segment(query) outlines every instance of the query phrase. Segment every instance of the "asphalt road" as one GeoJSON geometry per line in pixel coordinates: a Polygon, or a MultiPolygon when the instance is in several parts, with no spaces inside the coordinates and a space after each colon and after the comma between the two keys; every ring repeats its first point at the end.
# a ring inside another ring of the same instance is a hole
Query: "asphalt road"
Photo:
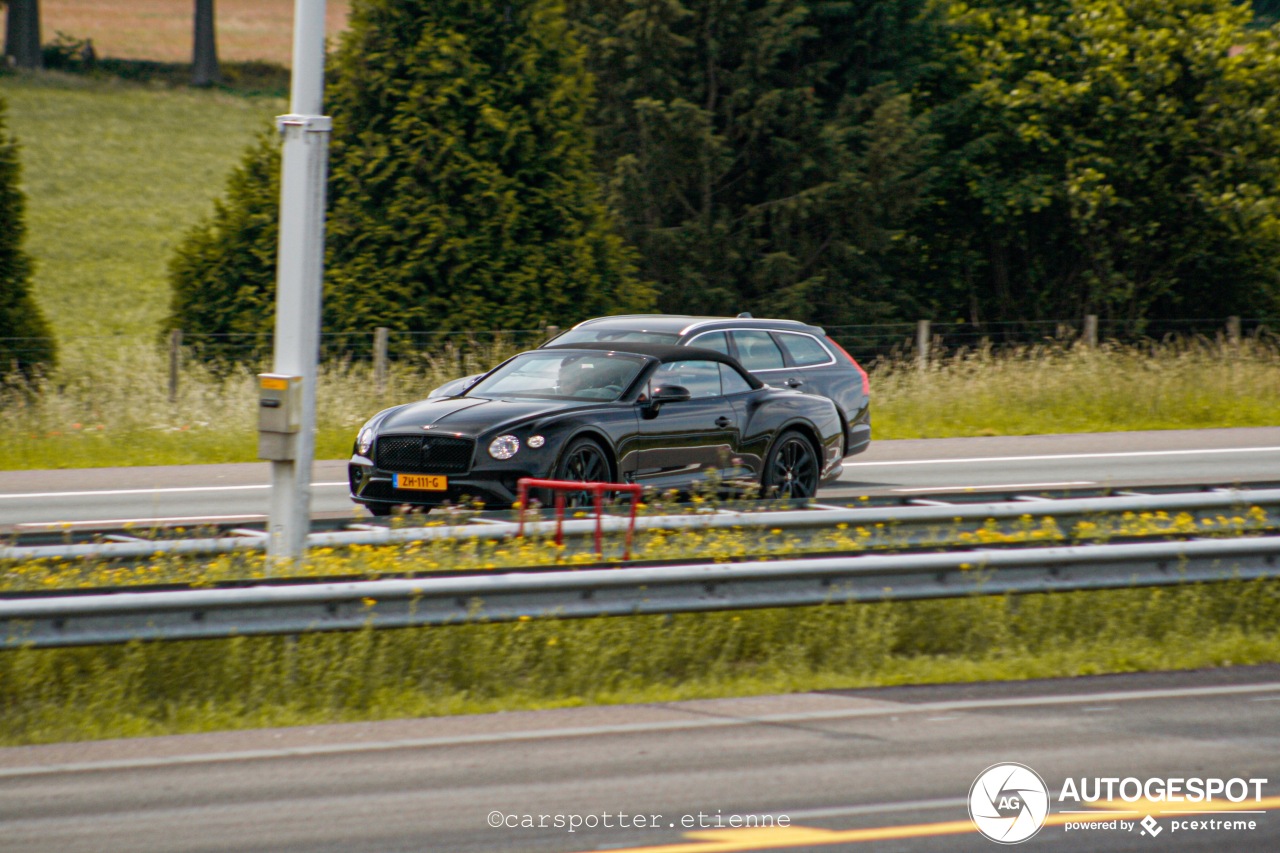
{"type": "Polygon", "coordinates": [[[653,853],[726,853],[749,850],[822,851],[995,851],[1001,846],[976,833],[967,806],[971,785],[992,764],[1016,761],[1038,772],[1048,791],[1049,811],[1039,832],[1018,849],[1071,851],[1280,850],[1280,666],[991,684],[926,686],[664,704],[574,709],[0,749],[0,849],[7,851],[437,851],[552,851],[629,850],[653,853]],[[1200,804],[1147,801],[1089,804],[1059,799],[1068,778],[1079,788],[1109,777],[1156,791],[1147,780],[1219,779],[1244,800],[1200,804]],[[1132,821],[1132,828],[1068,829],[1070,822],[1132,821]],[[1221,821],[1244,821],[1244,827],[1224,830],[1221,821]],[[733,828],[750,820],[773,828],[733,828]]]}
{"type": "MultiPolygon", "coordinates": [[[[959,492],[1012,485],[1033,490],[1093,485],[1126,486],[1179,483],[1280,481],[1280,428],[1206,430],[894,441],[875,441],[866,453],[848,459],[841,481],[824,489],[820,496],[895,494],[951,489],[959,492]]],[[[269,471],[266,462],[250,464],[0,472],[0,530],[48,527],[70,522],[115,526],[127,522],[141,524],[263,520],[268,509],[269,471]]],[[[314,468],[313,515],[364,519],[365,514],[348,501],[344,461],[321,461],[314,468]]]]}

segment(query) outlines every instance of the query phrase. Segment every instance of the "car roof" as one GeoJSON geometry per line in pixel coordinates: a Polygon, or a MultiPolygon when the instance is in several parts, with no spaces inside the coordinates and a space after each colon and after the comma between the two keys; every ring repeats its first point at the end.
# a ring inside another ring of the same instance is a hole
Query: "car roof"
{"type": "Polygon", "coordinates": [[[698,329],[731,326],[737,328],[778,328],[813,329],[818,328],[798,321],[782,319],[762,318],[746,318],[688,315],[652,314],[636,314],[594,318],[577,323],[573,329],[589,327],[593,328],[660,332],[682,334],[698,329]]]}
{"type": "Polygon", "coordinates": [[[635,354],[650,357],[662,363],[668,363],[687,360],[699,360],[720,362],[734,367],[753,388],[763,387],[763,383],[748,371],[732,356],[713,350],[696,347],[649,343],[620,341],[618,342],[588,342],[572,344],[550,344],[540,350],[553,349],[572,351],[616,352],[622,354],[635,354]]]}

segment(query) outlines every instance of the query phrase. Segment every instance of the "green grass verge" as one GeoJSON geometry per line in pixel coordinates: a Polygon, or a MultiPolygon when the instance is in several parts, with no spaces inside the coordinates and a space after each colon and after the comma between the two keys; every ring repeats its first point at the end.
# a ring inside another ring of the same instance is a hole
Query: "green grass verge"
{"type": "Polygon", "coordinates": [[[0,742],[8,745],[580,705],[663,701],[911,683],[1002,680],[1280,662],[1280,583],[1267,581],[1170,588],[850,605],[742,612],[522,622],[288,637],[197,641],[98,648],[0,651],[0,742]]]}

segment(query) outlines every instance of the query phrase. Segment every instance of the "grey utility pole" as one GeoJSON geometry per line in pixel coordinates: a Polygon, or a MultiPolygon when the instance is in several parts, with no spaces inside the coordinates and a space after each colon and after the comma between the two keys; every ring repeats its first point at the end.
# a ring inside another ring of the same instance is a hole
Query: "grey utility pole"
{"type": "MultiPolygon", "coordinates": [[[[283,140],[281,205],[280,209],[276,312],[273,371],[277,376],[290,377],[301,386],[296,432],[276,434],[277,442],[263,456],[272,460],[272,487],[268,552],[271,563],[302,557],[310,521],[311,468],[315,450],[316,384],[318,369],[324,250],[327,166],[331,119],[321,114],[324,86],[325,0],[295,0],[294,38],[290,114],[276,118],[283,140]]],[[[263,378],[262,389],[274,387],[277,380],[263,378]]]]}

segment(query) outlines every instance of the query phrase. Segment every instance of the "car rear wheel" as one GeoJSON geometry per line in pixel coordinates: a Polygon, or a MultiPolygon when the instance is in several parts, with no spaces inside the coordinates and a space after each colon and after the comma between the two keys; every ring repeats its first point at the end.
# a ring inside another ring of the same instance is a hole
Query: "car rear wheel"
{"type": "Polygon", "coordinates": [[[762,480],[762,492],[765,497],[787,499],[800,499],[813,497],[817,491],[820,474],[818,459],[811,442],[799,432],[793,430],[782,433],[768,455],[762,480]]]}
{"type": "MultiPolygon", "coordinates": [[[[553,479],[578,482],[610,482],[610,466],[604,450],[594,440],[581,438],[572,442],[565,451],[556,467],[553,479]]],[[[594,497],[592,492],[588,490],[563,492],[566,507],[585,507],[594,505],[594,497]]],[[[544,504],[554,504],[554,493],[549,493],[544,496],[544,504]]]]}

